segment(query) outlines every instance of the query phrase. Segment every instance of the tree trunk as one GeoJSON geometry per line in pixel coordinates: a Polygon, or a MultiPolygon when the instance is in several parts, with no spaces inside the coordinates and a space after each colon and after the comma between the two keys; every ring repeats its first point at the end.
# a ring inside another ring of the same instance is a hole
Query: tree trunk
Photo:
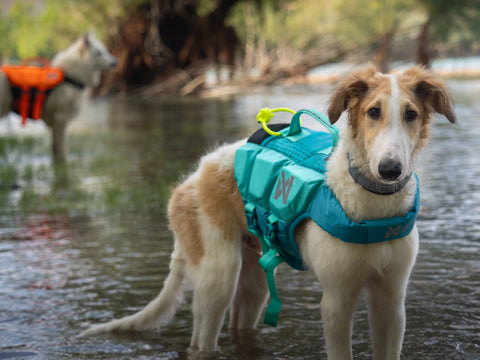
{"type": "MultiPolygon", "coordinates": [[[[96,90],[102,93],[119,91],[124,92],[143,86],[164,81],[172,76],[176,76],[178,72],[191,73],[187,70],[198,63],[224,64],[233,69],[235,62],[235,55],[239,45],[239,41],[233,28],[225,24],[226,19],[233,5],[241,0],[218,0],[217,5],[211,13],[204,16],[198,16],[196,6],[198,0],[152,0],[142,3],[132,10],[124,21],[119,25],[116,34],[110,38],[109,47],[119,61],[116,71],[106,74],[102,82],[102,88],[96,90]]],[[[194,78],[179,82],[179,90],[194,79],[198,82],[197,70],[194,78]]]]}
{"type": "Polygon", "coordinates": [[[431,58],[431,54],[429,50],[429,30],[431,22],[431,19],[428,19],[423,25],[418,36],[417,42],[416,55],[416,62],[420,65],[422,65],[428,68],[430,67],[431,58]]]}
{"type": "Polygon", "coordinates": [[[389,68],[389,58],[391,45],[395,32],[392,30],[385,33],[382,37],[379,48],[377,50],[374,56],[374,62],[377,67],[384,73],[388,72],[389,68]]]}

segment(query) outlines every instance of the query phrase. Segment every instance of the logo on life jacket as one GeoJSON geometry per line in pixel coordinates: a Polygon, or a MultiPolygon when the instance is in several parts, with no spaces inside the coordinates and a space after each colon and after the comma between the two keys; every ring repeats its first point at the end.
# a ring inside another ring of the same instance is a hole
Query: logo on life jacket
{"type": "Polygon", "coordinates": [[[391,237],[392,236],[398,236],[402,227],[400,226],[402,225],[399,225],[395,227],[388,227],[388,229],[385,235],[385,239],[387,239],[391,237]]]}
{"type": "Polygon", "coordinates": [[[284,205],[286,205],[288,200],[289,194],[294,180],[294,176],[290,176],[286,181],[285,178],[285,173],[283,170],[281,173],[281,178],[279,178],[277,184],[274,196],[274,199],[277,201],[281,194],[282,196],[282,201],[284,205]]]}
{"type": "Polygon", "coordinates": [[[389,226],[386,232],[385,233],[384,239],[387,240],[393,237],[395,238],[400,236],[400,234],[401,234],[412,228],[416,218],[413,218],[412,220],[407,223],[403,225],[398,225],[394,227],[389,226]]]}

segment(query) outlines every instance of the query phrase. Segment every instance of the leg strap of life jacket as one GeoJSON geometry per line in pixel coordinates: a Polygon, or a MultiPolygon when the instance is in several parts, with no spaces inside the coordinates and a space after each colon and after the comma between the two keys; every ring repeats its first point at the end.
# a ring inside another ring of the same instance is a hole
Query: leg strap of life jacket
{"type": "MultiPolygon", "coordinates": [[[[274,269],[285,260],[282,257],[277,255],[277,249],[270,249],[260,258],[259,262],[262,267],[265,271],[266,275],[268,288],[270,293],[270,299],[269,303],[265,312],[264,321],[265,324],[276,327],[278,322],[279,314],[282,306],[281,301],[277,292],[275,283],[274,274],[274,269]]],[[[263,248],[264,242],[265,241],[261,240],[263,248]]]]}
{"type": "Polygon", "coordinates": [[[271,326],[277,326],[279,315],[282,305],[275,286],[274,271],[279,264],[285,261],[285,259],[279,252],[273,242],[275,238],[277,230],[277,223],[278,219],[273,215],[270,215],[267,220],[267,229],[263,235],[258,223],[256,206],[249,202],[247,202],[245,206],[245,211],[248,227],[250,232],[259,238],[261,244],[263,255],[259,260],[260,267],[262,267],[266,274],[267,283],[270,295],[270,300],[265,313],[264,323],[271,326]]]}

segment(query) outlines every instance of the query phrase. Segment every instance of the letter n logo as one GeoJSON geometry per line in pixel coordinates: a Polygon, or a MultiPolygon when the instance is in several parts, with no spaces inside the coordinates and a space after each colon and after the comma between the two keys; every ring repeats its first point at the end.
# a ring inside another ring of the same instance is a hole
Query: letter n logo
{"type": "Polygon", "coordinates": [[[285,178],[285,174],[283,170],[281,173],[281,178],[278,180],[274,196],[275,201],[276,200],[282,195],[282,201],[284,205],[286,205],[291,188],[294,178],[294,176],[290,176],[286,181],[285,178]]]}
{"type": "Polygon", "coordinates": [[[400,226],[402,225],[397,225],[399,226],[393,227],[395,228],[389,227],[385,235],[385,239],[387,239],[393,236],[398,236],[400,233],[402,227],[400,226]]]}

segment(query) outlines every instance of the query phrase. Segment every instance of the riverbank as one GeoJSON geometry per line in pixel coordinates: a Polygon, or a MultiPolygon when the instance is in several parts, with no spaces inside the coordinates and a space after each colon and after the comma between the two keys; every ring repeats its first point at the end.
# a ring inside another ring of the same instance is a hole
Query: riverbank
{"type": "MultiPolygon", "coordinates": [[[[473,78],[480,77],[480,57],[467,57],[463,58],[450,58],[433,60],[431,68],[434,72],[445,78],[473,78]]],[[[336,63],[323,66],[313,69],[307,73],[306,80],[311,83],[333,82],[337,80],[347,73],[363,65],[348,63],[336,63]]],[[[395,62],[391,64],[391,72],[402,71],[417,64],[413,62],[395,62]]]]}
{"type": "MultiPolygon", "coordinates": [[[[252,93],[261,93],[272,86],[256,81],[254,77],[250,80],[240,80],[218,84],[216,81],[216,74],[212,71],[208,71],[205,77],[205,88],[197,92],[199,96],[208,98],[213,97],[229,97],[234,95],[252,93]]],[[[335,83],[348,73],[366,65],[346,62],[334,63],[315,68],[307,72],[303,77],[287,78],[277,83],[282,84],[304,84],[309,85],[330,84],[335,83]]],[[[432,62],[431,70],[445,79],[471,79],[480,78],[480,57],[466,57],[464,58],[452,58],[438,59],[432,62]]],[[[413,62],[395,62],[391,64],[391,72],[398,72],[417,65],[413,62]]]]}

